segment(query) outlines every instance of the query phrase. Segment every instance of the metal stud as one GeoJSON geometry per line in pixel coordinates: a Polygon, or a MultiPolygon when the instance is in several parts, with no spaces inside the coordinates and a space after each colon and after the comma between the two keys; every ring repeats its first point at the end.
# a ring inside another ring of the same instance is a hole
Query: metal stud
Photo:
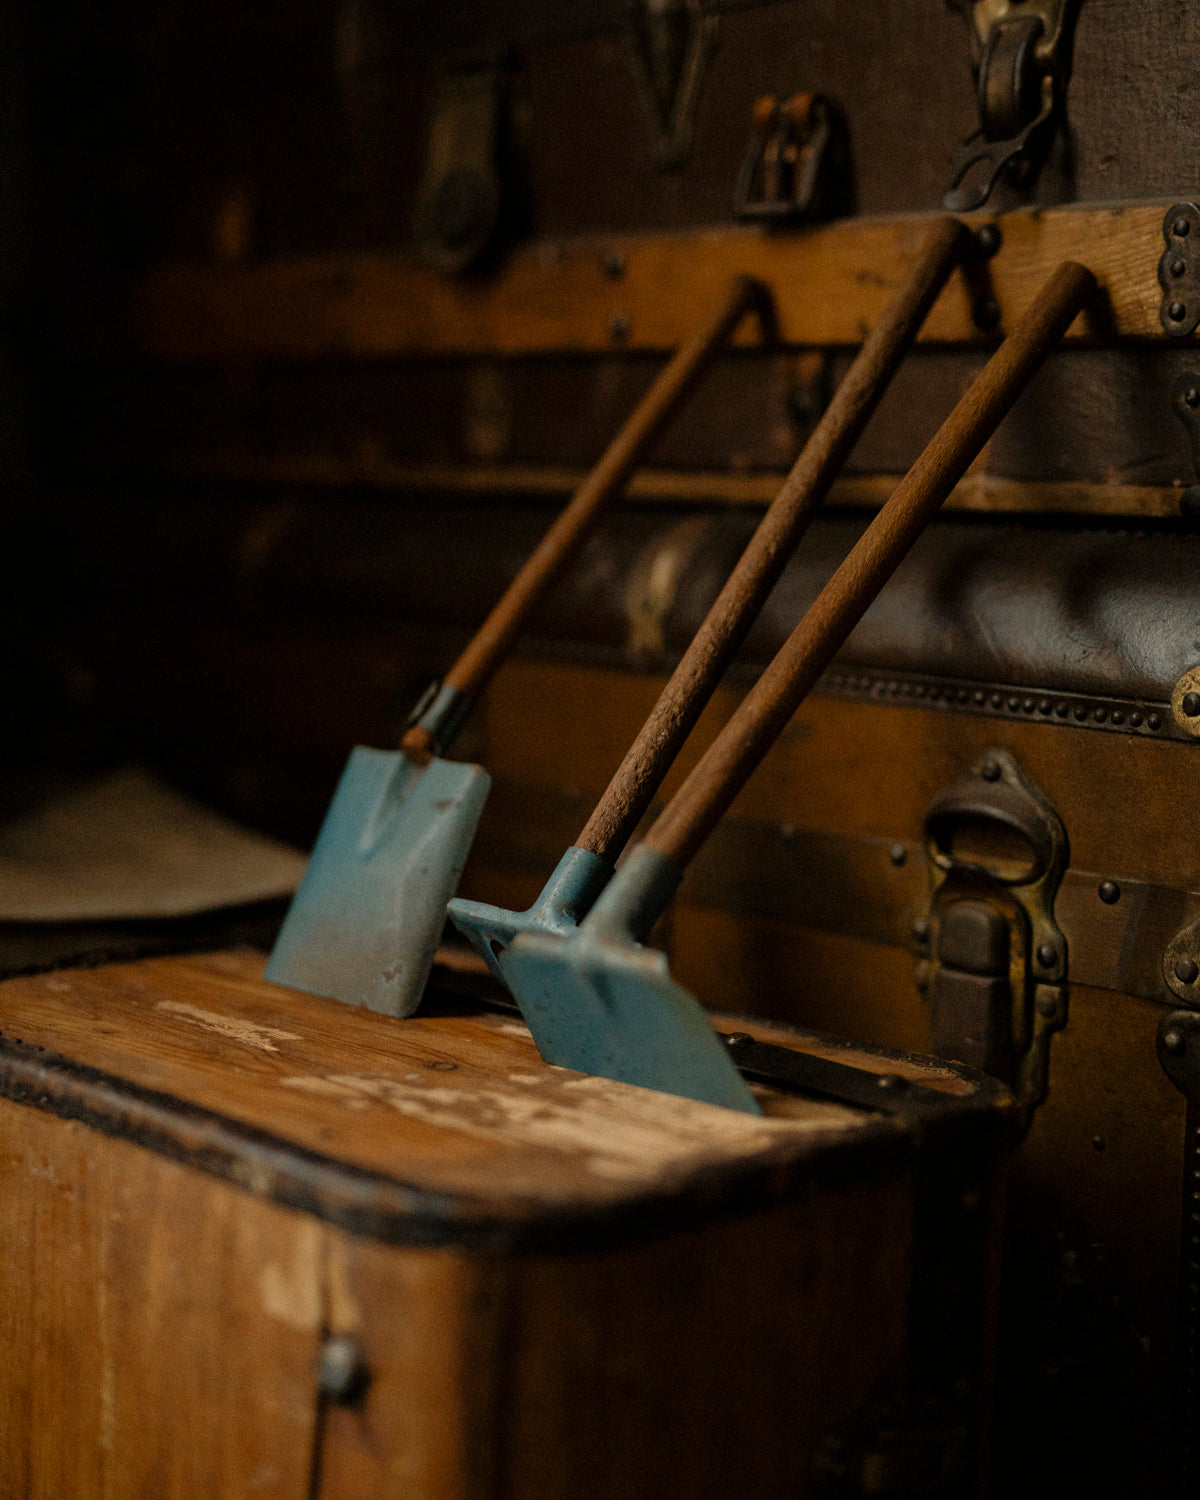
{"type": "Polygon", "coordinates": [[[1121,899],[1121,888],[1115,880],[1106,877],[1098,884],[1097,893],[1100,900],[1106,904],[1114,904],[1121,899]]]}

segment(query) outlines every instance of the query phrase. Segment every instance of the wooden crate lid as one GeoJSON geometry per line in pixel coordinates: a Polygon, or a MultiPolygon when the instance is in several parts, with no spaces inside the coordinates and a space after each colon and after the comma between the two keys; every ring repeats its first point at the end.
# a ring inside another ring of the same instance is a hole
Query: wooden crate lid
{"type": "MultiPolygon", "coordinates": [[[[846,1107],[763,1089],[764,1119],[546,1066],[519,1018],[461,1002],[401,1022],[266,983],[261,954],[236,952],[149,960],[14,979],[0,985],[0,1094],[130,1139],[305,1211],[388,1241],[510,1247],[516,1243],[587,1242],[650,1232],[717,1212],[765,1206],[836,1173],[855,1175],[912,1150],[911,1138],[897,1124],[846,1107]]],[[[976,1091],[959,1071],[893,1055],[835,1050],[838,1056],[878,1072],[897,1072],[961,1096],[966,1107],[976,1091]]],[[[771,1040],[772,1027],[754,1024],[756,1035],[771,1040]]]]}

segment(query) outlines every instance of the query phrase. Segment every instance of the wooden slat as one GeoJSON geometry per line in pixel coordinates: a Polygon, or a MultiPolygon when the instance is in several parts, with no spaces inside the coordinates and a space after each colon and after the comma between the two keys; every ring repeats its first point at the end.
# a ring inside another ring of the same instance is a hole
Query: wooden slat
{"type": "MultiPolygon", "coordinates": [[[[372,487],[406,492],[475,495],[561,496],[571,494],[583,481],[586,470],[562,464],[357,460],[324,453],[265,455],[244,451],[170,455],[161,468],[169,477],[242,483],[372,487]]],[[[1024,481],[976,471],[968,473],[957,485],[943,508],[950,510],[1016,513],[1178,516],[1183,485],[1143,485],[1076,480],[1024,481]]],[[[654,503],[714,503],[753,507],[768,506],[784,480],[784,473],[645,468],[632,475],[625,492],[627,500],[654,503]]],[[[844,475],[831,486],[829,505],[875,510],[884,503],[903,475],[882,473],[844,475]]]]}
{"type": "MultiPolygon", "coordinates": [[[[694,331],[696,309],[714,303],[732,274],[743,272],[762,278],[775,293],[781,339],[788,345],[854,345],[879,316],[917,253],[929,219],[920,217],[846,221],[788,235],[725,227],[676,235],[594,238],[537,243],[515,254],[496,275],[480,279],[442,278],[399,252],[297,257],[223,268],[183,264],[158,270],[140,288],[133,318],[142,353],[170,361],[287,357],[408,356],[670,349],[694,331]],[[615,251],[625,269],[617,279],[605,272],[615,251]]],[[[981,297],[995,296],[1004,330],[1027,305],[1052,268],[1068,257],[1093,269],[1109,298],[1109,309],[1078,318],[1068,337],[1166,340],[1157,316],[1161,296],[1156,277],[1166,199],[1149,203],[1025,210],[998,217],[1003,247],[992,262],[977,262],[955,275],[927,322],[923,338],[936,342],[980,342],[972,310],[981,297]]]]}

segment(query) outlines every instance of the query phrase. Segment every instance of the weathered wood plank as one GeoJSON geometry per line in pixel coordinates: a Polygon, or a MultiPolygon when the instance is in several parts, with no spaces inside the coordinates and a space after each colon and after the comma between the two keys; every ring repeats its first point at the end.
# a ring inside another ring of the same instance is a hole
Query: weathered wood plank
{"type": "MultiPolygon", "coordinates": [[[[308,357],[659,350],[673,348],[694,329],[695,309],[717,300],[732,275],[743,272],[760,277],[775,293],[781,341],[792,346],[856,344],[879,315],[911,263],[929,220],[923,217],[844,221],[792,236],[726,228],[660,236],[590,238],[537,243],[517,253],[493,276],[476,280],[442,278],[400,254],[373,253],[287,258],[224,268],[179,265],[158,270],[142,285],[135,306],[135,335],[143,355],[171,361],[308,357]],[[624,270],[615,280],[606,270],[615,252],[624,270]]],[[[980,333],[972,313],[980,298],[995,297],[1003,332],[1028,304],[1050,270],[1067,257],[1093,268],[1108,296],[1108,309],[1078,319],[1067,337],[1086,340],[1112,336],[1165,341],[1157,314],[1161,295],[1156,278],[1166,201],[1151,203],[1018,211],[997,217],[1004,241],[994,261],[975,263],[954,277],[932,312],[923,335],[927,342],[980,342],[995,335],[980,333]]]]}

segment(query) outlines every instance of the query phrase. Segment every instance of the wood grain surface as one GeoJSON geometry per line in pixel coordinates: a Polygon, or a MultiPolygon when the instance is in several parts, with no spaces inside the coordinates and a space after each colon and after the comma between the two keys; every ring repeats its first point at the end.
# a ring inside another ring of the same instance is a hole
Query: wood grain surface
{"type": "MultiPolygon", "coordinates": [[[[518,251],[497,274],[474,281],[448,281],[396,252],[282,258],[222,268],[183,263],[153,272],[140,288],[133,317],[141,354],[168,361],[487,353],[492,355],[674,348],[692,332],[696,307],[715,303],[732,274],[750,274],[766,284],[775,298],[780,339],[791,346],[857,344],[882,314],[917,255],[931,219],[920,216],[845,221],[786,236],[726,228],[667,235],[544,242],[518,251]],[[623,257],[624,275],[615,281],[604,267],[613,252],[623,257]]],[[[1066,338],[1085,341],[1118,337],[1168,342],[1157,316],[1161,297],[1157,274],[1167,200],[1146,203],[1021,210],[995,217],[1003,242],[993,260],[976,262],[954,277],[928,318],[921,338],[931,342],[989,342],[1029,305],[1046,276],[1066,257],[1092,268],[1108,300],[1098,316],[1078,318],[1066,338]],[[1000,323],[985,335],[975,323],[974,308],[985,297],[996,301],[1000,323]]]]}
{"type": "MultiPolygon", "coordinates": [[[[585,1235],[635,1212],[648,1225],[653,1203],[710,1203],[739,1182],[769,1198],[842,1149],[852,1152],[899,1131],[843,1107],[764,1089],[762,1120],[545,1066],[516,1016],[473,1012],[423,1014],[402,1024],[263,982],[261,955],[232,953],[67,971],[7,981],[0,989],[4,1092],[137,1140],[294,1204],[388,1235],[428,1243],[462,1235],[562,1233],[564,1221],[585,1235]],[[773,1186],[762,1186],[760,1168],[774,1171],[773,1186]]],[[[912,1068],[932,1085],[958,1092],[964,1087],[950,1070],[866,1056],[863,1063],[876,1071],[912,1068]]]]}

